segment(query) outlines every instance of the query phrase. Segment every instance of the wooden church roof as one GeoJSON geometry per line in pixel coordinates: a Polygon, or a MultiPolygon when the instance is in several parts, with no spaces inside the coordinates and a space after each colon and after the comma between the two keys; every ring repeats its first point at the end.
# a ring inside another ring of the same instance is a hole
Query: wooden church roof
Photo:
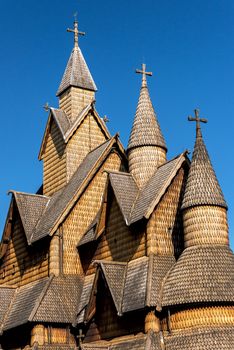
{"type": "Polygon", "coordinates": [[[136,112],[131,131],[127,149],[128,151],[133,148],[143,146],[148,146],[150,145],[159,146],[165,149],[167,149],[157,118],[156,114],[153,107],[150,97],[147,85],[146,78],[145,65],[143,65],[142,78],[142,84],[136,112]]]}
{"type": "Polygon", "coordinates": [[[202,205],[214,205],[223,207],[228,208],[226,203],[220,186],[210,160],[209,155],[202,137],[201,130],[199,126],[196,133],[196,140],[195,144],[190,168],[189,173],[182,204],[182,210],[193,206],[202,205]]]}
{"type": "Polygon", "coordinates": [[[78,35],[82,33],[78,31],[78,23],[76,20],[74,23],[74,30],[69,30],[75,32],[75,40],[74,47],[72,51],[59,87],[57,92],[57,96],[64,92],[68,87],[73,86],[89,90],[96,91],[97,88],[88,67],[86,63],[82,53],[78,45],[78,35]]]}

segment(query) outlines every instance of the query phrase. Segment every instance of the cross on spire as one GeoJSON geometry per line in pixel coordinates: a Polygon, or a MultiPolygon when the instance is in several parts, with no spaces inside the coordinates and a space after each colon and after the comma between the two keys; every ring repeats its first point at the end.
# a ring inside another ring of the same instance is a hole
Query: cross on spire
{"type": "Polygon", "coordinates": [[[199,118],[199,113],[200,113],[199,109],[195,109],[194,111],[195,115],[195,117],[189,116],[188,119],[190,121],[195,121],[196,123],[196,134],[198,137],[198,132],[199,134],[201,128],[200,126],[200,122],[207,123],[208,121],[208,120],[203,118],[199,118]]]}
{"type": "Polygon", "coordinates": [[[151,76],[154,74],[151,72],[146,72],[146,64],[143,63],[142,65],[142,69],[140,70],[141,69],[136,69],[136,73],[141,74],[142,74],[142,87],[145,87],[146,85],[146,75],[151,76]]]}
{"type": "Polygon", "coordinates": [[[82,32],[78,30],[78,23],[77,18],[77,14],[78,13],[74,14],[75,19],[74,22],[74,29],[72,29],[68,28],[67,31],[68,32],[73,32],[74,34],[74,46],[77,47],[78,47],[78,37],[79,35],[84,36],[85,34],[85,32],[82,32]]]}

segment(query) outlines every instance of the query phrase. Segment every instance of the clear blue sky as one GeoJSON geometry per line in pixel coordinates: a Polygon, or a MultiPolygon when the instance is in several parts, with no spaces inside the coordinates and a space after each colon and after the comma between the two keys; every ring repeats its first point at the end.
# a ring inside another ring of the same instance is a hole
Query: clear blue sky
{"type": "Polygon", "coordinates": [[[0,228],[2,232],[10,197],[5,194],[10,188],[27,192],[35,192],[42,182],[42,165],[37,159],[39,148],[47,118],[47,114],[42,107],[48,100],[51,106],[57,107],[56,92],[73,45],[73,35],[66,32],[66,28],[73,25],[73,12],[78,11],[80,29],[88,34],[80,39],[80,45],[98,88],[96,99],[98,112],[102,117],[105,113],[110,120],[108,126],[112,134],[119,131],[123,142],[126,146],[139,93],[140,77],[133,72],[144,60],[148,69],[153,71],[153,77],[148,79],[151,97],[154,104],[169,151],[169,159],[186,149],[193,149],[195,130],[195,124],[187,122],[187,116],[192,113],[195,107],[200,108],[202,117],[208,118],[209,123],[203,126],[203,135],[214,167],[229,206],[229,218],[231,241],[234,248],[234,187],[233,182],[234,118],[234,0],[127,0],[90,0],[49,0],[9,0],[0,2],[0,29],[1,125],[0,228]]]}

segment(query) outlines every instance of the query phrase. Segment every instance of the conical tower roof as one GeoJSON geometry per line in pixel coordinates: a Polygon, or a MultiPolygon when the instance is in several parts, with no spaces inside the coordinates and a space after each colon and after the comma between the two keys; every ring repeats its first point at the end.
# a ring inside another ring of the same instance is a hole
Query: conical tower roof
{"type": "Polygon", "coordinates": [[[146,74],[151,75],[153,74],[145,72],[145,66],[143,63],[142,67],[142,71],[137,70],[138,73],[142,73],[142,84],[141,88],[140,95],[134,120],[129,140],[128,147],[127,146],[128,151],[133,148],[143,146],[158,146],[167,150],[165,142],[152,104],[149,93],[146,80],[146,74]]]}
{"type": "Polygon", "coordinates": [[[182,204],[182,209],[200,205],[213,205],[228,208],[226,203],[221,189],[215,173],[210,160],[209,155],[204,142],[203,139],[199,122],[207,120],[199,119],[196,109],[196,118],[190,118],[190,120],[194,120],[197,122],[196,135],[196,139],[192,159],[185,190],[185,192],[182,204]]]}
{"type": "Polygon", "coordinates": [[[88,67],[86,63],[82,53],[78,45],[78,34],[84,35],[84,33],[78,31],[78,23],[76,20],[74,23],[74,30],[67,30],[75,33],[74,47],[72,51],[64,73],[63,77],[56,95],[59,96],[63,92],[69,87],[72,86],[93,91],[97,91],[97,88],[88,67]]]}

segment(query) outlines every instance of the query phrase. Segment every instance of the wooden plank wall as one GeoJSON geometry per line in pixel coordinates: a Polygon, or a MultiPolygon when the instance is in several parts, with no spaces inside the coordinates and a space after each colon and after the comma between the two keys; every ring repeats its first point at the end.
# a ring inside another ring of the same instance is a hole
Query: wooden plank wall
{"type": "Polygon", "coordinates": [[[97,147],[101,144],[106,141],[106,137],[91,112],[85,118],[77,130],[69,141],[67,145],[66,151],[67,157],[66,163],[67,169],[67,183],[69,180],[83,160],[89,152],[97,147]]]}
{"type": "Polygon", "coordinates": [[[169,188],[156,208],[152,214],[148,222],[147,227],[147,253],[148,255],[152,253],[159,255],[172,255],[175,253],[176,257],[182,252],[184,244],[182,217],[179,209],[182,198],[182,193],[184,188],[185,174],[184,170],[182,167],[172,182],[169,188]]]}
{"type": "Polygon", "coordinates": [[[66,146],[64,142],[60,131],[54,120],[51,123],[51,127],[46,144],[45,150],[43,158],[43,195],[51,196],[55,192],[62,188],[66,183],[66,157],[65,146],[66,146]]]}
{"type": "MultiPolygon", "coordinates": [[[[138,229],[133,232],[126,225],[116,200],[114,196],[110,204],[109,212],[106,225],[106,229],[101,239],[94,256],[93,260],[109,260],[126,262],[140,257],[145,256],[146,252],[145,241],[145,230],[138,225],[138,229]]],[[[94,272],[94,267],[91,265],[87,273],[90,274],[94,272]]]]}
{"type": "Polygon", "coordinates": [[[100,339],[108,339],[125,335],[130,334],[135,334],[139,332],[144,332],[144,319],[145,317],[144,312],[140,312],[130,313],[121,317],[117,315],[116,309],[109,291],[106,286],[102,278],[100,278],[98,282],[97,296],[96,309],[95,320],[91,322],[86,333],[85,342],[89,342],[96,341],[100,339]]]}
{"type": "Polygon", "coordinates": [[[83,109],[94,100],[95,96],[95,92],[75,87],[72,87],[68,89],[59,97],[59,108],[63,109],[72,122],[73,121],[74,121],[83,109]]]}
{"type": "Polygon", "coordinates": [[[35,247],[33,250],[32,247],[28,247],[22,224],[16,208],[15,207],[14,214],[14,221],[12,227],[12,231],[10,240],[0,268],[0,284],[13,285],[24,285],[30,282],[37,280],[46,276],[48,276],[48,244],[44,244],[44,247],[40,246],[35,247]]]}
{"type": "Polygon", "coordinates": [[[83,235],[95,217],[101,205],[103,195],[107,177],[107,173],[102,171],[109,169],[116,170],[120,168],[121,161],[120,157],[117,153],[113,152],[108,157],[86,189],[62,225],[63,239],[63,270],[64,274],[83,274],[82,266],[78,255],[76,246],[83,235]]]}

